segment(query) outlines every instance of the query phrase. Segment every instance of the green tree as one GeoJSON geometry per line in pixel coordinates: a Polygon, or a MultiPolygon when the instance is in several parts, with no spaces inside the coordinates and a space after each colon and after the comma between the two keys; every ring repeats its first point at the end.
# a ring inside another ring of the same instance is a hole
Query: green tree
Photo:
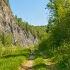
{"type": "MultiPolygon", "coordinates": [[[[65,65],[63,66],[67,69],[64,70],[69,70],[70,68],[70,59],[69,61],[70,55],[69,56],[70,52],[66,52],[70,49],[69,44],[70,46],[70,0],[50,0],[50,4],[49,2],[48,6],[51,12],[49,23],[50,22],[49,24],[48,22],[49,27],[51,27],[50,30],[48,39],[44,41],[40,44],[39,45],[39,49],[41,53],[41,55],[42,53],[44,57],[44,54],[49,56],[50,54],[50,57],[55,57],[56,58],[58,62],[57,67],[59,64],[59,68],[61,65],[65,65]],[[51,19],[52,21],[51,23],[50,21],[51,19]],[[64,49],[67,48],[69,49],[64,49]],[[52,28],[51,26],[52,24],[52,28]],[[66,51],[63,51],[64,50],[66,51]]],[[[60,69],[63,70],[63,69],[64,68],[60,69]]],[[[59,69],[58,69],[56,70],[61,70],[59,69]]]]}

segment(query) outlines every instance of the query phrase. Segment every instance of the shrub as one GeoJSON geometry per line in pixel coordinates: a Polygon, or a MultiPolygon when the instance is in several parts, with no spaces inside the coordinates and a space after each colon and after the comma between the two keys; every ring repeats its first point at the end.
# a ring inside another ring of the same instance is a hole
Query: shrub
{"type": "Polygon", "coordinates": [[[39,57],[34,60],[34,65],[41,64],[45,63],[44,62],[43,58],[39,57]]]}

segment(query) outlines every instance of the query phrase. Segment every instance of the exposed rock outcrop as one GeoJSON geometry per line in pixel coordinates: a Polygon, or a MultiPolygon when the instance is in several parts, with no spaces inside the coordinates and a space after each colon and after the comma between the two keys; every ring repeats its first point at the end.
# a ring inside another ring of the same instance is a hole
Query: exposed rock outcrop
{"type": "Polygon", "coordinates": [[[10,34],[12,35],[12,44],[16,44],[17,43],[23,46],[26,46],[37,43],[38,42],[37,38],[34,38],[34,37],[29,30],[29,32],[26,32],[26,30],[24,30],[15,23],[15,17],[14,17],[10,8],[6,2],[6,0],[0,0],[0,33],[4,33],[5,35],[10,34]],[[27,35],[28,33],[28,37],[27,35]]]}

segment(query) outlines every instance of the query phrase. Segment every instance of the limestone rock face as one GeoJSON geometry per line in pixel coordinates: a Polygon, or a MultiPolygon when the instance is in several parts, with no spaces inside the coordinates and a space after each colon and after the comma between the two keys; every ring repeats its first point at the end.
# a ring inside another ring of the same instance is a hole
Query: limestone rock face
{"type": "Polygon", "coordinates": [[[35,37],[29,32],[26,32],[26,30],[24,30],[15,23],[15,17],[14,17],[10,8],[7,4],[5,0],[0,0],[0,33],[4,33],[5,35],[10,34],[12,35],[12,44],[16,44],[17,43],[23,46],[33,45],[34,44],[38,42],[37,38],[33,38],[35,37]],[[27,35],[28,33],[28,37],[27,35]]]}

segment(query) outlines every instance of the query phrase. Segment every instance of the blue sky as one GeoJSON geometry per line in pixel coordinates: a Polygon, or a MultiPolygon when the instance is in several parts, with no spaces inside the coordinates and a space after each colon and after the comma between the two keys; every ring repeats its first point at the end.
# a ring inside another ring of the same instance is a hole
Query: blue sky
{"type": "Polygon", "coordinates": [[[28,22],[30,23],[28,24],[37,25],[46,25],[48,22],[48,10],[45,10],[46,5],[48,2],[48,0],[8,0],[10,1],[10,5],[12,10],[15,16],[16,14],[17,16],[22,18],[24,20],[28,22]]]}

